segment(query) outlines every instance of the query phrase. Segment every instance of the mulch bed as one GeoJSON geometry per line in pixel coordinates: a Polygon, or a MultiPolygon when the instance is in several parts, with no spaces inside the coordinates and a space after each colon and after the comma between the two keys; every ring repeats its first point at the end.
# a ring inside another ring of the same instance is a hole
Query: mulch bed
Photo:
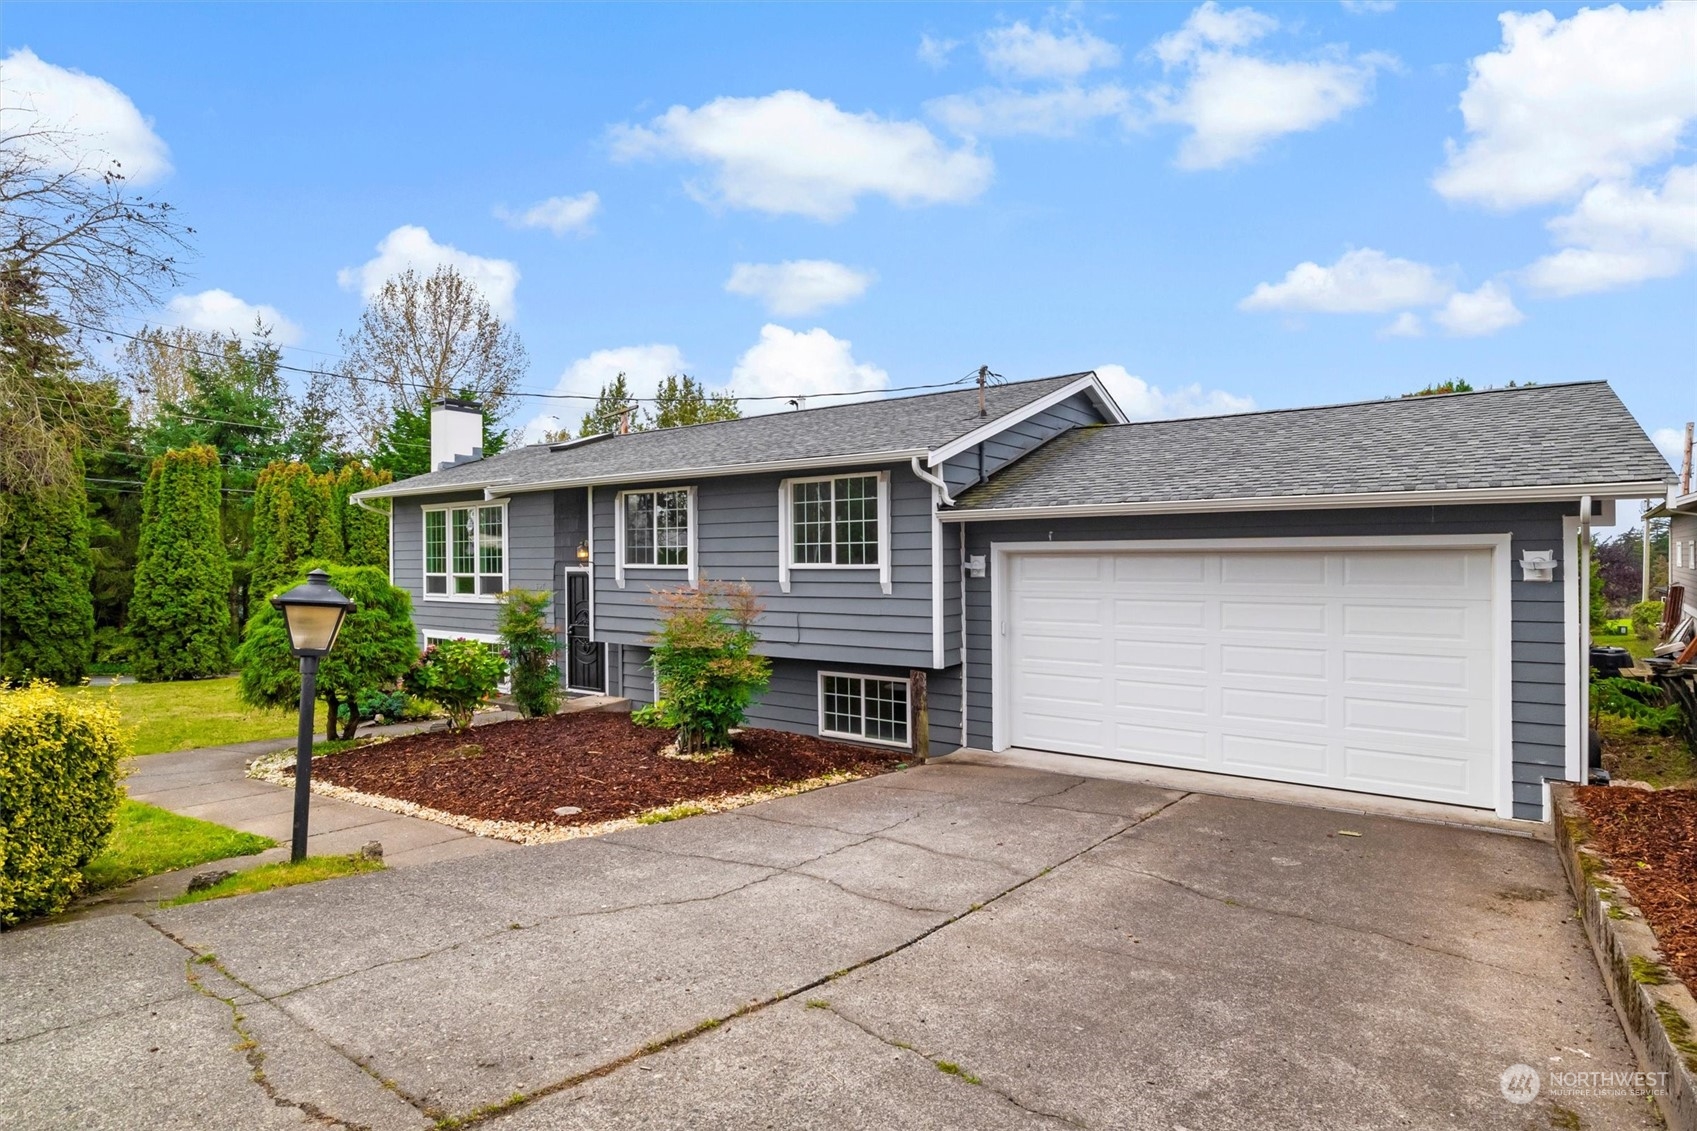
{"type": "Polygon", "coordinates": [[[1697,790],[1672,789],[1650,792],[1634,788],[1582,787],[1575,791],[1590,824],[1589,844],[1605,854],[1611,874],[1622,881],[1656,936],[1669,968],[1697,993],[1697,790]]]}
{"type": "Polygon", "coordinates": [[[894,769],[911,757],[901,751],[859,746],[802,735],[750,728],[735,739],[733,754],[711,762],[694,762],[661,756],[674,737],[670,731],[636,726],[624,713],[584,712],[480,726],[465,735],[440,731],[408,736],[324,756],[313,763],[316,779],[473,818],[573,826],[611,820],[686,801],[701,801],[814,778],[836,771],[868,776],[894,769]],[[553,810],[570,805],[583,811],[561,816],[553,810]]]}

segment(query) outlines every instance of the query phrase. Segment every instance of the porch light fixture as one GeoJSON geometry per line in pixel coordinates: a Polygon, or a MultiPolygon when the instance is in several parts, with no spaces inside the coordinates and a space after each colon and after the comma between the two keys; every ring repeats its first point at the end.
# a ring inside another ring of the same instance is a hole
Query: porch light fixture
{"type": "Polygon", "coordinates": [[[300,661],[301,687],[291,859],[297,863],[305,858],[308,829],[311,751],[314,732],[313,717],[316,676],[320,659],[332,650],[346,616],[357,609],[355,604],[329,584],[328,574],[322,568],[309,572],[306,582],[272,598],[271,604],[283,614],[290,640],[291,651],[300,661]]]}
{"type": "Polygon", "coordinates": [[[576,549],[576,559],[579,564],[587,564],[590,559],[590,550],[587,541],[580,541],[576,549]]]}

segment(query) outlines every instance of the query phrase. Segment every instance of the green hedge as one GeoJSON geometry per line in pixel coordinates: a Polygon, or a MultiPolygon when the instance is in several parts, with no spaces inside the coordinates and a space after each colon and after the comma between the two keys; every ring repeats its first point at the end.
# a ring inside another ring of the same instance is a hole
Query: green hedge
{"type": "Polygon", "coordinates": [[[122,797],[120,759],[129,752],[116,708],[98,697],[74,697],[61,694],[44,681],[13,690],[0,690],[0,928],[63,909],[77,892],[85,865],[98,854],[112,830],[122,797]]]}

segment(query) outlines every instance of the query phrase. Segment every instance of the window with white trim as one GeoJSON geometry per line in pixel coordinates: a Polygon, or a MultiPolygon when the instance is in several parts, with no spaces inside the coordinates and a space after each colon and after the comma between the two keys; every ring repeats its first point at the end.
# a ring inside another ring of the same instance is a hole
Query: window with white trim
{"type": "Polygon", "coordinates": [[[621,495],[623,513],[623,565],[686,568],[689,564],[690,528],[690,491],[686,488],[626,492],[621,495]]]}
{"type": "Polygon", "coordinates": [[[876,473],[790,481],[791,565],[876,566],[880,564],[880,525],[885,517],[881,513],[880,477],[876,473]]]}
{"type": "Polygon", "coordinates": [[[428,508],[424,510],[424,591],[426,598],[492,599],[506,589],[506,538],[505,503],[428,508]]]}
{"type": "Polygon", "coordinates": [[[889,678],[822,672],[819,676],[819,728],[821,735],[901,746],[910,745],[910,684],[906,678],[889,678]]]}

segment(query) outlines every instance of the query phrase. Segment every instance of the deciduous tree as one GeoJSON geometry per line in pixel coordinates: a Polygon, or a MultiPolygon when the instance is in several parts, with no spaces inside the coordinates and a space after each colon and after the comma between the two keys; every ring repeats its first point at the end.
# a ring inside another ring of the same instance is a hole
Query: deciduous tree
{"type": "Polygon", "coordinates": [[[650,427],[666,428],[728,420],[741,419],[742,413],[734,395],[727,392],[709,393],[700,382],[686,375],[670,375],[658,387],[654,405],[648,416],[650,427]]]}

